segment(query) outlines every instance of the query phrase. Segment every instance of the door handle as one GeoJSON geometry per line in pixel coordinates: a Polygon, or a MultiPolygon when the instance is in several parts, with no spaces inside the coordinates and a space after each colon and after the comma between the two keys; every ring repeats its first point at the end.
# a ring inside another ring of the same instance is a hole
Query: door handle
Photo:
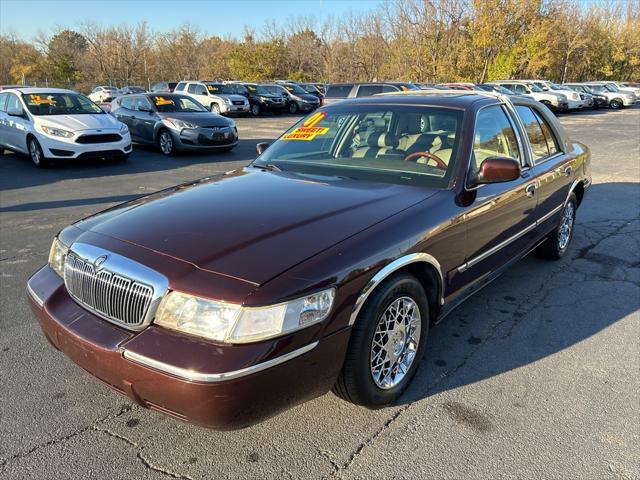
{"type": "Polygon", "coordinates": [[[527,197],[533,197],[535,193],[536,187],[535,183],[530,183],[532,184],[528,184],[525,188],[525,193],[527,197]]]}
{"type": "Polygon", "coordinates": [[[572,167],[570,166],[568,166],[564,168],[564,172],[565,176],[570,176],[572,172],[572,167]]]}

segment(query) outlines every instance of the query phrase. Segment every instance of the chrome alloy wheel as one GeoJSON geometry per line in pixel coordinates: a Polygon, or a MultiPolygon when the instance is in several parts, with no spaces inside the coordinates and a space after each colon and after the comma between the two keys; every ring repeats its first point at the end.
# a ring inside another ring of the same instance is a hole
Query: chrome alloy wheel
{"type": "Polygon", "coordinates": [[[401,382],[408,372],[416,355],[420,339],[421,329],[421,318],[419,308],[415,301],[410,297],[404,296],[394,300],[380,317],[372,340],[370,358],[370,370],[375,384],[382,389],[390,389],[396,386],[401,382]]]}
{"type": "Polygon", "coordinates": [[[173,142],[170,132],[163,131],[160,135],[159,142],[162,153],[166,155],[171,155],[173,148],[173,142]]]}
{"type": "Polygon", "coordinates": [[[29,142],[29,153],[32,160],[35,165],[38,166],[42,163],[42,152],[37,142],[34,138],[31,138],[29,142]]]}
{"type": "Polygon", "coordinates": [[[563,212],[559,228],[558,229],[558,246],[560,250],[564,250],[567,246],[571,238],[574,222],[575,210],[574,203],[570,201],[567,204],[563,212]]]}

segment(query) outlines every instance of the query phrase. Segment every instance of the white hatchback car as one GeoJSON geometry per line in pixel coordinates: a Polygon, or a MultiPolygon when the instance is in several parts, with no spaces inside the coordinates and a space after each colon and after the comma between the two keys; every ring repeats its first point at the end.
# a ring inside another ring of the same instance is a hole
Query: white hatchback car
{"type": "Polygon", "coordinates": [[[41,167],[56,159],[107,159],[126,160],[132,150],[130,133],[127,126],[102,110],[101,108],[86,97],[70,90],[39,88],[16,88],[0,91],[0,150],[5,149],[28,154],[36,166],[41,167]]]}
{"type": "Polygon", "coordinates": [[[111,101],[115,98],[120,95],[120,91],[116,87],[108,86],[96,86],[93,90],[89,96],[91,100],[97,103],[106,103],[111,101]]]}

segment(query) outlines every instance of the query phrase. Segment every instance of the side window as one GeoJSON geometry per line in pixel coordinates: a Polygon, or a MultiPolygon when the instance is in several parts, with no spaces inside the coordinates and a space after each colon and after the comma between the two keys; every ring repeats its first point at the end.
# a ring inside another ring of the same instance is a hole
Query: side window
{"type": "Polygon", "coordinates": [[[541,126],[532,110],[528,106],[517,105],[515,108],[525,128],[531,147],[534,162],[546,157],[550,154],[546,139],[541,126]]]}
{"type": "Polygon", "coordinates": [[[196,94],[206,96],[208,95],[207,89],[205,86],[201,85],[195,85],[196,87],[196,94]]]}
{"type": "MultiPolygon", "coordinates": [[[[186,83],[184,82],[179,82],[175,87],[174,91],[182,91],[185,89],[186,83]]],[[[160,88],[162,88],[162,85],[159,85],[160,88]]]]}
{"type": "Polygon", "coordinates": [[[21,106],[18,98],[17,95],[9,93],[7,99],[6,107],[5,107],[7,112],[8,111],[12,109],[16,109],[21,108],[21,106]]]}
{"type": "Polygon", "coordinates": [[[135,97],[135,110],[142,111],[148,111],[152,110],[152,107],[150,103],[146,97],[142,96],[137,96],[139,97],[135,97]]]}
{"type": "Polygon", "coordinates": [[[491,106],[480,111],[477,118],[474,142],[474,154],[475,168],[478,169],[482,162],[487,158],[493,156],[509,157],[520,161],[520,156],[514,131],[508,118],[501,106],[491,106]]]}
{"type": "Polygon", "coordinates": [[[551,128],[545,119],[534,108],[533,111],[539,124],[540,124],[542,130],[549,150],[549,155],[554,155],[559,152],[558,144],[551,128]]]}
{"type": "Polygon", "coordinates": [[[383,85],[382,89],[382,93],[399,91],[398,90],[398,88],[392,85],[383,85]]]}
{"type": "Polygon", "coordinates": [[[382,93],[382,85],[361,85],[358,89],[356,96],[361,97],[372,96],[379,93],[382,93]]]}
{"type": "Polygon", "coordinates": [[[346,98],[349,94],[353,88],[353,84],[338,84],[336,85],[330,85],[327,89],[325,97],[329,98],[346,98]]]}
{"type": "Polygon", "coordinates": [[[8,93],[0,93],[0,111],[2,111],[6,112],[5,104],[7,99],[8,93]]]}
{"type": "Polygon", "coordinates": [[[198,89],[196,84],[188,84],[187,92],[193,94],[197,94],[198,89]]]}
{"type": "Polygon", "coordinates": [[[136,97],[132,97],[126,96],[128,97],[121,98],[119,101],[121,107],[127,109],[132,110],[134,109],[133,104],[134,98],[136,97]]]}

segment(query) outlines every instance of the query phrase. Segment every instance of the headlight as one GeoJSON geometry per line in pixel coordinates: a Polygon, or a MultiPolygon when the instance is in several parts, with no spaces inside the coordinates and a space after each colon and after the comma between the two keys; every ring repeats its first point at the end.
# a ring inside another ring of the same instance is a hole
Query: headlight
{"type": "Polygon", "coordinates": [[[331,310],[335,295],[335,289],[332,288],[291,301],[266,307],[248,307],[200,298],[175,291],[171,292],[163,299],[156,316],[155,323],[164,327],[226,343],[248,343],[275,337],[298,330],[317,323],[325,319],[331,310]]]}
{"type": "Polygon", "coordinates": [[[266,97],[260,96],[259,99],[261,102],[267,102],[268,100],[268,98],[266,97]]]}
{"type": "Polygon", "coordinates": [[[129,132],[128,126],[126,124],[122,123],[121,122],[120,131],[123,134],[125,134],[129,132]]]}
{"type": "Polygon", "coordinates": [[[73,132],[67,131],[65,130],[52,127],[42,126],[42,130],[47,134],[53,136],[63,137],[68,138],[72,137],[74,135],[73,132]]]}
{"type": "Polygon", "coordinates": [[[232,104],[232,103],[231,99],[227,98],[226,99],[225,97],[224,102],[230,105],[232,104]]]}
{"type": "Polygon", "coordinates": [[[51,268],[59,275],[64,278],[64,266],[69,247],[65,245],[55,236],[50,250],[48,262],[51,268]]]}
{"type": "Polygon", "coordinates": [[[171,128],[176,130],[191,129],[195,129],[199,127],[194,124],[177,119],[171,117],[164,119],[164,123],[171,128]]]}

